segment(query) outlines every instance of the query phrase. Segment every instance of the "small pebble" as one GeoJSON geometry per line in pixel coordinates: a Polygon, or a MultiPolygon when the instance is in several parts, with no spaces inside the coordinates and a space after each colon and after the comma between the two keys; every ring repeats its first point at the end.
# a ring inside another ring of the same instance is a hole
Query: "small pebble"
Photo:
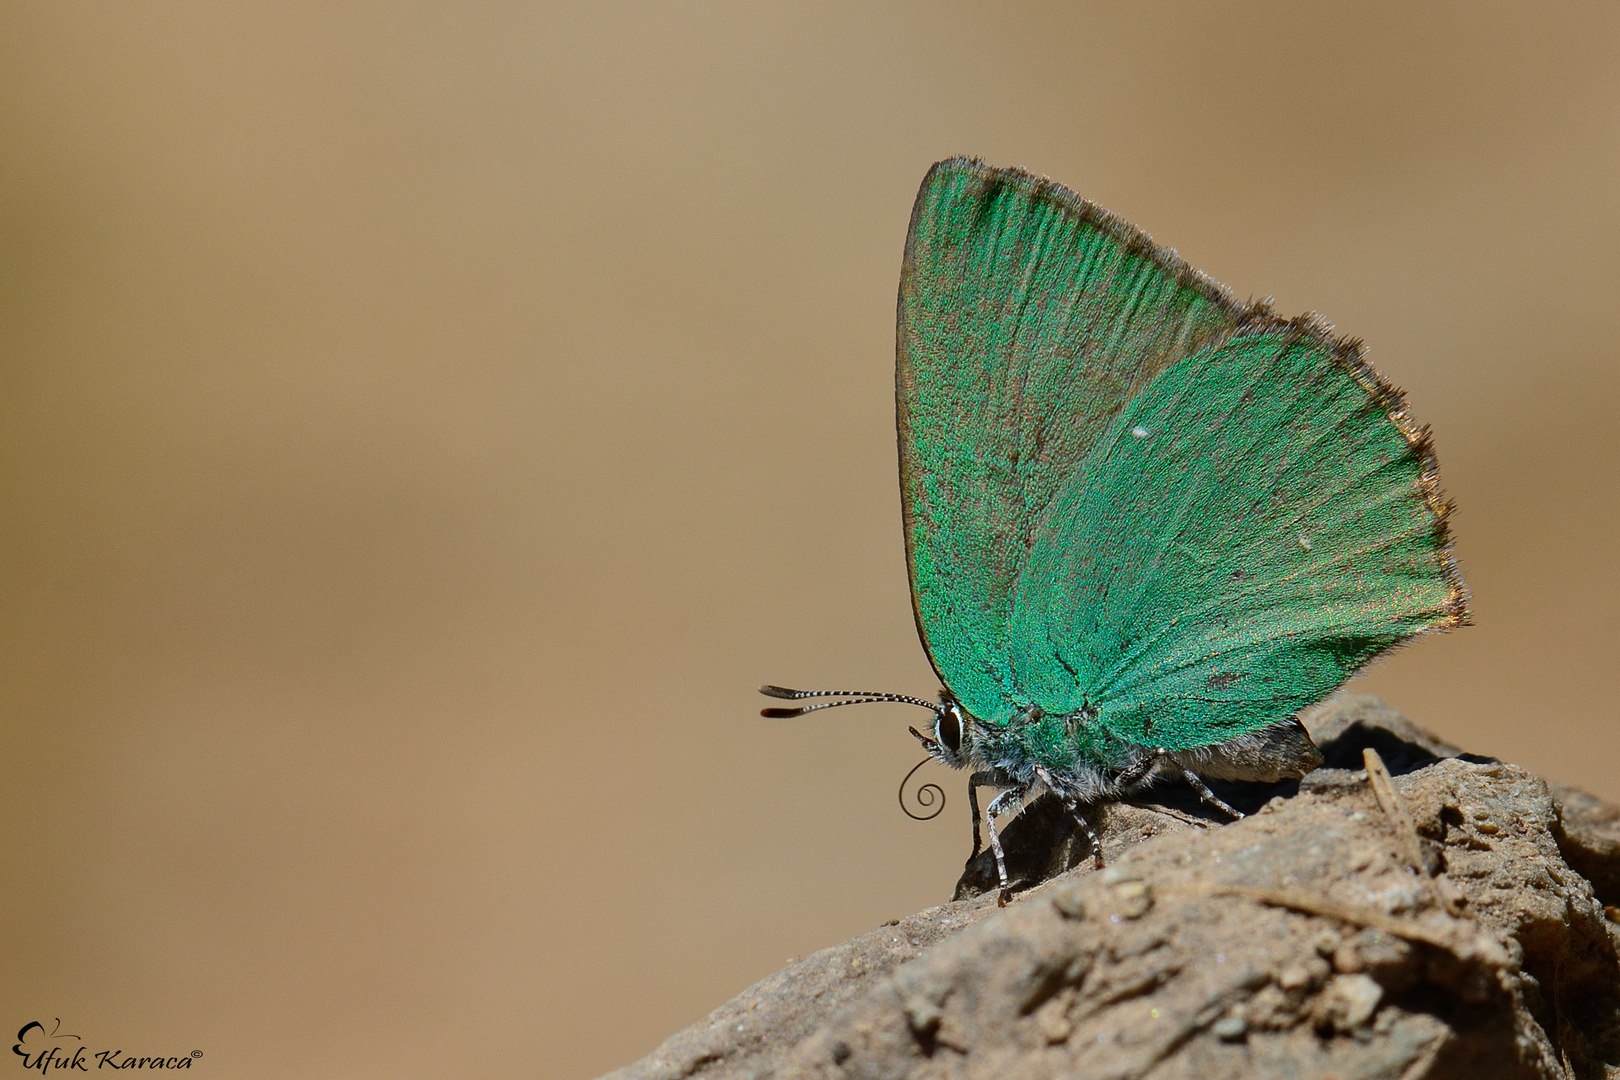
{"type": "Polygon", "coordinates": [[[1286,990],[1296,990],[1305,988],[1311,981],[1309,971],[1302,966],[1296,964],[1287,966],[1278,974],[1277,981],[1278,985],[1286,990]]]}
{"type": "Polygon", "coordinates": [[[1152,908],[1153,899],[1146,885],[1139,881],[1128,881],[1116,886],[1114,890],[1118,898],[1117,911],[1124,919],[1135,919],[1140,917],[1152,908]]]}
{"type": "Polygon", "coordinates": [[[1340,1031],[1351,1031],[1366,1023],[1373,1016],[1382,997],[1382,987],[1365,974],[1336,975],[1322,998],[1321,1015],[1340,1031]]]}
{"type": "Polygon", "coordinates": [[[1126,906],[1122,907],[1120,914],[1127,919],[1136,919],[1147,913],[1151,909],[1152,903],[1150,898],[1144,896],[1126,901],[1126,906]]]}
{"type": "Polygon", "coordinates": [[[904,1010],[909,1024],[913,1031],[921,1033],[931,1031],[938,1027],[943,1017],[943,1010],[939,1005],[922,996],[915,996],[904,1002],[904,1010]]]}
{"type": "Polygon", "coordinates": [[[1247,1030],[1247,1024],[1244,1018],[1237,1016],[1227,1016],[1216,1022],[1211,1029],[1212,1033],[1223,1041],[1232,1042],[1240,1041],[1245,1037],[1247,1030]]]}
{"type": "Polygon", "coordinates": [[[1037,1027],[1048,1042],[1054,1044],[1061,1043],[1068,1039],[1073,1030],[1073,1024],[1060,1009],[1040,1009],[1036,1015],[1037,1027]]]}
{"type": "Polygon", "coordinates": [[[1080,889],[1075,886],[1058,891],[1052,898],[1053,907],[1062,915],[1071,919],[1084,919],[1086,912],[1086,907],[1080,889]]]}

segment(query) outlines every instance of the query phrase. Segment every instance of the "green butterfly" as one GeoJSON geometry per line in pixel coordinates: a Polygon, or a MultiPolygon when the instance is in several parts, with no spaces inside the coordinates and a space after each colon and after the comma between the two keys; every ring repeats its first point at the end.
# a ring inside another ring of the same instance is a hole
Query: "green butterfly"
{"type": "Polygon", "coordinates": [[[901,700],[935,712],[933,734],[913,732],[942,764],[969,769],[975,856],[981,848],[976,786],[1001,788],[985,815],[1005,903],[1009,886],[994,818],[1039,788],[1055,793],[1101,852],[1080,810],[1168,775],[1184,776],[1205,799],[1235,815],[1198,777],[1269,781],[1304,775],[1323,760],[1295,714],[1325,697],[1370,660],[1413,635],[1466,623],[1468,594],[1452,552],[1429,434],[1410,420],[1402,394],[1363,360],[1358,342],[1336,338],[1313,316],[1282,320],[1265,303],[1245,304],[1136,228],[1052,181],[958,157],[935,165],[923,181],[912,216],[899,288],[896,389],[904,525],[916,626],[943,688],[938,703],[892,694],[761,689],[777,698],[846,698],[764,714],[785,717],[843,704],[901,700]]]}

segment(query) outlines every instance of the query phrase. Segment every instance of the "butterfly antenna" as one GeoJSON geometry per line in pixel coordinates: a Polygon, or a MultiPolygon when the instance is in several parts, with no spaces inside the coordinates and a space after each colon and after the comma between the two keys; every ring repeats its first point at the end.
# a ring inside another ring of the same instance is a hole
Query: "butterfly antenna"
{"type": "Polygon", "coordinates": [[[817,691],[802,691],[766,684],[759,689],[762,694],[779,699],[800,700],[809,698],[836,697],[844,700],[825,702],[791,708],[768,708],[761,710],[761,715],[768,718],[794,718],[819,710],[847,705],[874,703],[903,703],[922,707],[937,714],[941,706],[926,700],[894,693],[837,690],[817,691]]]}

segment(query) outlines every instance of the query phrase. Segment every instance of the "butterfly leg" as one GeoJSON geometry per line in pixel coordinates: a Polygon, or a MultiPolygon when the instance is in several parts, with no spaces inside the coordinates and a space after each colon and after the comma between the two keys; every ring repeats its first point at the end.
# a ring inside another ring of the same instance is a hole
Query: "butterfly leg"
{"type": "Polygon", "coordinates": [[[1096,869],[1102,869],[1104,865],[1100,840],[1087,819],[1083,816],[1078,799],[1058,785],[1047,770],[1038,768],[1036,772],[1048,790],[1060,799],[1068,813],[1088,840],[1096,869]]]}
{"type": "Polygon", "coordinates": [[[1119,790],[1125,791],[1145,781],[1158,765],[1169,754],[1165,748],[1155,748],[1144,754],[1124,769],[1113,779],[1119,790]]]}
{"type": "Polygon", "coordinates": [[[982,849],[980,821],[981,816],[977,793],[977,788],[981,786],[993,786],[993,781],[989,773],[976,772],[970,775],[968,782],[968,799],[972,817],[973,843],[972,851],[969,857],[970,861],[978,855],[982,849]]]}
{"type": "Polygon", "coordinates": [[[995,818],[1023,797],[1024,791],[1019,788],[1008,788],[996,796],[986,808],[985,822],[996,863],[1000,889],[998,899],[998,906],[1005,906],[1011,897],[1011,892],[1006,867],[1004,852],[995,822],[995,818]]]}
{"type": "Polygon", "coordinates": [[[1215,795],[1202,779],[1189,769],[1183,767],[1181,770],[1186,780],[1203,801],[1229,815],[1235,820],[1246,816],[1215,795]]]}
{"type": "Polygon", "coordinates": [[[1063,799],[1066,810],[1076,823],[1089,842],[1093,858],[1095,869],[1103,869],[1104,861],[1100,840],[1088,821],[1083,815],[1078,801],[1064,795],[1063,799]]]}
{"type": "Polygon", "coordinates": [[[1072,810],[1072,815],[1087,838],[1092,848],[1094,865],[1096,869],[1102,869],[1104,865],[1104,857],[1100,839],[1086,818],[1077,809],[1072,810]]]}

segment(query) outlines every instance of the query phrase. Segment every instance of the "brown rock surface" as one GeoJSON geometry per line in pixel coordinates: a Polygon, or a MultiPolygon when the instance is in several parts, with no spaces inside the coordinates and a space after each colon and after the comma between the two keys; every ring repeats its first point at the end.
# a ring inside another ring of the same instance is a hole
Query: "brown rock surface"
{"type": "Polygon", "coordinates": [[[1100,872],[1049,803],[1033,802],[1005,830],[1014,873],[1027,887],[1002,911],[986,891],[994,872],[982,859],[966,867],[956,900],[807,957],[751,988],[610,1080],[785,1078],[1223,1078],[1620,1077],[1620,930],[1603,906],[1620,900],[1620,811],[1574,789],[1555,787],[1514,766],[1461,754],[1371,697],[1344,697],[1306,717],[1328,764],[1296,784],[1219,786],[1220,794],[1252,816],[1215,828],[1192,799],[1167,789],[1163,808],[1121,803],[1097,813],[1108,868],[1100,872]],[[1362,762],[1369,746],[1393,775],[1396,807],[1379,803],[1362,762]]]}

